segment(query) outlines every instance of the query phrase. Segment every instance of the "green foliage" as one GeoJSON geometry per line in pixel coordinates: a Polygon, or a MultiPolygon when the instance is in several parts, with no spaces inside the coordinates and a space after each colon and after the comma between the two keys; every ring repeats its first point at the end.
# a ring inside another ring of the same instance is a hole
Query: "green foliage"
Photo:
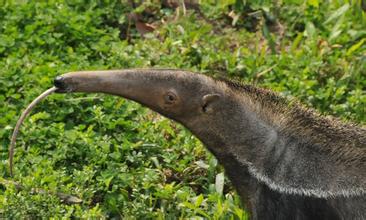
{"type": "MultiPolygon", "coordinates": [[[[361,123],[366,122],[366,17],[357,1],[304,1],[286,0],[281,4],[259,1],[228,1],[218,5],[207,2],[199,6],[205,19],[197,11],[189,10],[176,18],[176,11],[156,3],[144,4],[135,9],[125,1],[54,1],[47,2],[28,1],[1,2],[0,13],[0,126],[1,159],[0,172],[4,178],[8,178],[7,149],[11,132],[22,109],[44,90],[50,87],[55,76],[69,71],[92,69],[112,69],[138,67],[162,67],[179,68],[236,78],[278,91],[286,96],[298,98],[304,103],[323,112],[361,123]],[[142,38],[128,21],[126,13],[142,13],[151,7],[154,15],[146,20],[158,21],[158,29],[142,38]]],[[[26,120],[18,139],[15,157],[15,180],[24,185],[24,189],[19,191],[13,187],[0,187],[0,216],[4,218],[84,218],[169,219],[181,218],[246,219],[247,215],[241,208],[239,199],[217,162],[186,129],[132,102],[106,95],[54,94],[38,105],[30,118],[26,120]],[[84,201],[80,205],[65,205],[56,196],[32,193],[32,187],[76,195],[84,201]]]]}

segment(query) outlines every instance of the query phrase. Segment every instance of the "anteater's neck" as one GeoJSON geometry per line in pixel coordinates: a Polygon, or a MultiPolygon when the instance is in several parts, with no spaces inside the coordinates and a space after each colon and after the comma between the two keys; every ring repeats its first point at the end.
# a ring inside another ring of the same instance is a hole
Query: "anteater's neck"
{"type": "Polygon", "coordinates": [[[233,85],[227,84],[235,90],[236,101],[240,103],[236,113],[230,112],[232,117],[230,133],[223,134],[215,140],[211,139],[207,141],[211,148],[217,156],[230,154],[239,162],[247,167],[250,174],[259,181],[264,183],[273,190],[291,194],[298,194],[326,198],[334,196],[353,196],[366,194],[366,130],[355,126],[343,124],[337,121],[323,117],[294,103],[290,103],[277,95],[269,91],[255,88],[251,86],[233,85]],[[225,144],[224,152],[216,149],[222,149],[225,144]]]}

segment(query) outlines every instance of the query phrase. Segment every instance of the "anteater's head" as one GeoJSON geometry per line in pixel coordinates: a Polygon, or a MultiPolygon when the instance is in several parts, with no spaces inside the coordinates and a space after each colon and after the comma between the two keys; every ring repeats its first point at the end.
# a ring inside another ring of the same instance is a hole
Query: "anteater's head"
{"type": "Polygon", "coordinates": [[[97,71],[72,72],[56,77],[55,84],[59,92],[100,92],[120,96],[140,103],[165,116],[181,123],[195,133],[200,139],[208,144],[212,141],[219,142],[223,142],[220,137],[224,135],[225,125],[230,124],[230,120],[235,120],[233,113],[235,107],[224,83],[213,79],[204,75],[183,71],[166,69],[133,69],[129,70],[97,71]]]}

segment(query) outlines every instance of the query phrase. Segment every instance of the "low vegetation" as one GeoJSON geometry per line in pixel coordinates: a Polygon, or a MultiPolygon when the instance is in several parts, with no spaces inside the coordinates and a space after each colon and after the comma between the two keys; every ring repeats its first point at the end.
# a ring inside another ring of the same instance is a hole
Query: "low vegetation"
{"type": "Polygon", "coordinates": [[[241,207],[239,198],[214,157],[183,127],[133,102],[107,95],[63,94],[52,95],[35,108],[31,117],[27,119],[21,131],[16,147],[14,177],[10,177],[7,156],[11,133],[22,110],[36,97],[52,85],[54,76],[70,71],[83,70],[159,67],[179,68],[208,74],[233,78],[274,90],[290,98],[294,97],[323,113],[332,115],[361,124],[366,123],[366,16],[359,1],[332,0],[326,1],[310,0],[306,1],[286,0],[276,4],[261,0],[251,1],[224,1],[219,4],[188,1],[146,1],[142,4],[132,4],[133,1],[52,1],[48,3],[33,1],[5,1],[0,8],[0,174],[0,218],[56,218],[171,219],[181,218],[246,219],[248,215],[241,207]],[[63,192],[80,198],[83,202],[76,204],[66,204],[53,194],[34,192],[35,187],[49,192],[63,192]],[[7,180],[14,181],[22,185],[21,189],[7,180]]]}

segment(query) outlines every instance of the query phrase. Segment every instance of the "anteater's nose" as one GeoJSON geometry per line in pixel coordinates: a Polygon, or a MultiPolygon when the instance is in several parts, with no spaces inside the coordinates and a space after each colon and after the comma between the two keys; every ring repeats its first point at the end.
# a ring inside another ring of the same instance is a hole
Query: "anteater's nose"
{"type": "Polygon", "coordinates": [[[60,89],[65,89],[65,85],[64,78],[61,76],[57,76],[54,80],[54,86],[55,86],[60,89]]]}

